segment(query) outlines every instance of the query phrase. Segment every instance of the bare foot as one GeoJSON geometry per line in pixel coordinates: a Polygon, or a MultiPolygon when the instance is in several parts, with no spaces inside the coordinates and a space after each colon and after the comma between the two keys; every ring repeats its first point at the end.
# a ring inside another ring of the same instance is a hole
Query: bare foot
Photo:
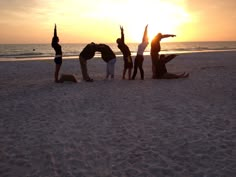
{"type": "Polygon", "coordinates": [[[189,77],[189,73],[186,73],[184,77],[185,78],[189,77]]]}
{"type": "Polygon", "coordinates": [[[185,78],[189,77],[189,73],[185,73],[185,72],[179,76],[181,77],[179,78],[185,78]]]}

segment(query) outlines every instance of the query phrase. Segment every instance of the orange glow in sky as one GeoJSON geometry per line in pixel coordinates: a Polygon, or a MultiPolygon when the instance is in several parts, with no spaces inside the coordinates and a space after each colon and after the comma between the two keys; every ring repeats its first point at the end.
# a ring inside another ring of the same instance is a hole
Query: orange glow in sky
{"type": "Polygon", "coordinates": [[[61,43],[87,43],[92,41],[104,43],[113,42],[120,36],[120,24],[124,27],[126,42],[137,42],[141,41],[144,28],[147,23],[149,26],[149,39],[151,40],[155,34],[159,32],[173,34],[177,34],[176,38],[166,39],[172,41],[221,41],[236,40],[236,12],[235,14],[236,5],[235,0],[227,0],[223,2],[219,0],[142,0],[65,0],[60,1],[50,0],[42,0],[38,1],[26,0],[12,0],[8,1],[0,2],[1,9],[0,14],[1,17],[0,22],[0,43],[50,43],[53,32],[54,22],[58,27],[58,33],[61,43]]]}

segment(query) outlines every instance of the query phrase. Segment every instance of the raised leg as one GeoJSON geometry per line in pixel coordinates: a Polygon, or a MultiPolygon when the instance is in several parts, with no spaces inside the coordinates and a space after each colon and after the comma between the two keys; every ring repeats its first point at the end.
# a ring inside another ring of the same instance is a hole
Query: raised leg
{"type": "Polygon", "coordinates": [[[161,60],[165,63],[167,63],[173,59],[177,56],[176,54],[172,54],[170,55],[166,55],[168,56],[162,55],[160,55],[160,60],[161,60]]]}

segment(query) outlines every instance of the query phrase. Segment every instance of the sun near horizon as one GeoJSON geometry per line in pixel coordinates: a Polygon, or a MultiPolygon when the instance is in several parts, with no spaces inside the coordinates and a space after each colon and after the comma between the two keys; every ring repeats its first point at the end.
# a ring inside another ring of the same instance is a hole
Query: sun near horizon
{"type": "Polygon", "coordinates": [[[174,34],[178,37],[164,40],[167,41],[179,42],[186,41],[229,41],[236,40],[236,26],[233,22],[236,18],[233,7],[234,1],[229,0],[227,5],[222,4],[221,1],[214,1],[214,7],[209,6],[210,0],[188,1],[190,0],[148,0],[144,1],[126,0],[98,0],[100,1],[90,0],[83,1],[77,0],[72,0],[57,2],[52,0],[32,1],[27,0],[23,3],[16,0],[9,2],[0,2],[3,10],[0,13],[1,17],[0,22],[1,27],[0,36],[1,36],[0,43],[50,43],[53,32],[53,28],[55,23],[57,24],[59,37],[61,43],[85,43],[89,42],[112,43],[120,36],[120,25],[124,26],[125,38],[127,43],[132,42],[141,42],[144,28],[148,23],[149,27],[148,29],[149,41],[159,32],[166,34],[174,34]]]}

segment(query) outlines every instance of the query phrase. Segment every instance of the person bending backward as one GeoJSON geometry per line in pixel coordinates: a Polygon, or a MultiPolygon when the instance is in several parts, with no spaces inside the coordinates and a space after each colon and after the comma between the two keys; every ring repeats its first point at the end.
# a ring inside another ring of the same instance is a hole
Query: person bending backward
{"type": "Polygon", "coordinates": [[[128,77],[130,81],[131,77],[131,74],[133,66],[133,64],[131,54],[129,47],[125,44],[124,31],[122,26],[120,27],[121,33],[121,38],[118,38],[116,41],[118,45],[118,47],[121,51],[123,55],[124,63],[123,77],[121,78],[125,79],[126,72],[128,69],[128,77]]]}
{"type": "Polygon", "coordinates": [[[54,35],[52,39],[51,45],[52,47],[55,51],[55,56],[54,61],[56,65],[54,77],[56,83],[59,83],[60,82],[58,78],[59,73],[62,63],[62,52],[61,45],[59,43],[59,39],[57,35],[57,28],[55,23],[54,31],[54,35]]]}
{"type": "Polygon", "coordinates": [[[87,71],[87,60],[88,60],[94,57],[96,50],[96,44],[92,42],[93,43],[88,44],[81,52],[79,56],[80,64],[82,72],[83,80],[88,81],[86,82],[91,82],[94,80],[90,78],[87,71]]]}
{"type": "Polygon", "coordinates": [[[96,50],[100,52],[101,52],[102,59],[107,63],[106,74],[106,79],[110,79],[109,78],[110,75],[111,79],[114,79],[114,74],[116,59],[116,57],[114,53],[109,46],[108,46],[104,44],[97,44],[96,46],[96,50]]]}
{"type": "Polygon", "coordinates": [[[132,78],[134,80],[136,76],[137,72],[138,67],[139,68],[141,76],[142,81],[144,78],[144,72],[142,67],[144,58],[143,55],[143,54],[145,50],[148,45],[149,42],[148,41],[147,31],[148,25],[146,25],[143,36],[142,43],[139,44],[138,47],[137,55],[136,55],[134,63],[134,70],[132,78]]]}
{"type": "Polygon", "coordinates": [[[173,54],[169,55],[160,55],[159,57],[159,53],[161,49],[160,43],[161,39],[169,37],[174,37],[177,35],[167,34],[163,35],[160,33],[158,33],[154,38],[151,43],[151,49],[152,67],[153,74],[152,78],[157,79],[170,79],[185,78],[189,76],[189,74],[184,72],[184,73],[178,75],[176,74],[168,73],[166,67],[166,63],[170,61],[178,55],[173,54]]]}

